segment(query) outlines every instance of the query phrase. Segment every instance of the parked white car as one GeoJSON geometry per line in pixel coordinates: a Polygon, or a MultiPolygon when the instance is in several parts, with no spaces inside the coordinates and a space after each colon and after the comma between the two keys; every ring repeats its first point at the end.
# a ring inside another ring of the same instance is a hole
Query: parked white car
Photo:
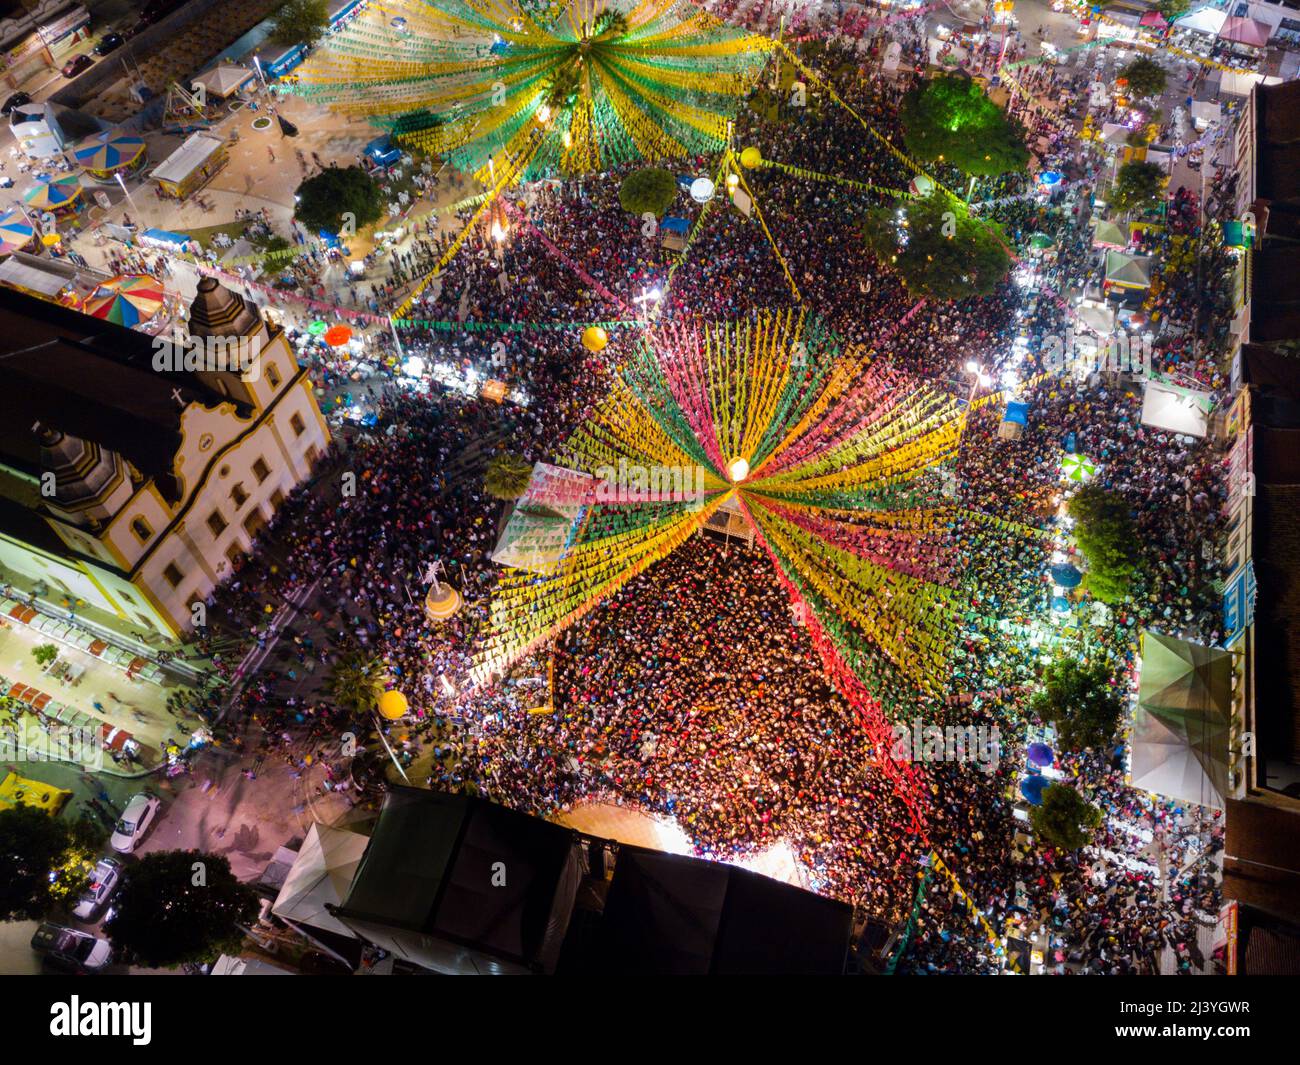
{"type": "Polygon", "coordinates": [[[74,916],[82,920],[92,920],[101,909],[118,886],[123,868],[122,863],[114,859],[105,857],[99,860],[91,876],[90,884],[80,897],[73,911],[74,916]]]}
{"type": "Polygon", "coordinates": [[[142,791],[131,798],[117,823],[109,843],[115,851],[125,854],[133,853],[136,848],[157,816],[161,806],[161,799],[142,791]]]}
{"type": "Polygon", "coordinates": [[[63,970],[77,973],[101,971],[112,959],[112,948],[108,940],[88,933],[46,922],[39,926],[31,941],[32,949],[43,955],[52,965],[63,970]]]}

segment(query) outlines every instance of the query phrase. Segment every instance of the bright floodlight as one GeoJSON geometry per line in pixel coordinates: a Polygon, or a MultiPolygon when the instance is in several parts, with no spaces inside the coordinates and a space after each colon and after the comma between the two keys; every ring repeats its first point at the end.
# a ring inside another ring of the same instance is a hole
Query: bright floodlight
{"type": "Polygon", "coordinates": [[[727,470],[728,476],[732,483],[740,483],[747,477],[750,471],[749,463],[743,457],[736,457],[729,461],[727,465],[727,470]]]}
{"type": "Polygon", "coordinates": [[[968,360],[965,365],[966,371],[970,373],[977,373],[980,368],[978,363],[973,360],[968,360]]]}

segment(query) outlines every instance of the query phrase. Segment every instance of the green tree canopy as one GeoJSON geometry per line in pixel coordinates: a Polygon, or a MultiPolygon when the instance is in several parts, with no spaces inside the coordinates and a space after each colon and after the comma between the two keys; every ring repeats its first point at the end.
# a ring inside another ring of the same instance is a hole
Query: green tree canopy
{"type": "Polygon", "coordinates": [[[337,705],[361,715],[367,714],[374,710],[389,681],[388,672],[381,659],[362,651],[353,651],[342,654],[332,667],[326,686],[331,697],[337,705]]]}
{"type": "Polygon", "coordinates": [[[0,920],[41,919],[57,899],[50,873],[63,867],[74,844],[70,825],[32,807],[20,804],[12,808],[0,809],[0,859],[5,873],[0,878],[0,920]]]}
{"type": "Polygon", "coordinates": [[[54,660],[58,655],[58,649],[56,645],[52,643],[46,643],[38,645],[32,649],[32,654],[37,664],[43,666],[49,662],[54,660]]]}
{"type": "Polygon", "coordinates": [[[1122,211],[1140,210],[1160,202],[1164,196],[1165,174],[1157,164],[1142,161],[1131,161],[1120,167],[1110,197],[1112,207],[1122,211]]]}
{"type": "Polygon", "coordinates": [[[324,34],[330,23],[326,0],[289,0],[274,15],[270,39],[275,43],[284,46],[291,46],[299,44],[314,45],[324,34]]]}
{"type": "Polygon", "coordinates": [[[920,160],[946,162],[971,175],[990,176],[1026,170],[1029,159],[1024,127],[987,97],[976,83],[963,74],[943,74],[923,81],[904,97],[900,112],[906,148],[920,160]]]}
{"type": "Polygon", "coordinates": [[[1044,789],[1041,805],[1030,808],[1030,821],[1039,845],[1070,851],[1075,851],[1087,844],[1103,819],[1102,811],[1090,803],[1071,786],[1051,783],[1044,789]]]}
{"type": "Polygon", "coordinates": [[[1103,602],[1114,604],[1122,601],[1129,593],[1132,581],[1138,569],[1137,531],[1128,505],[1121,495],[1090,484],[1081,487],[1068,504],[1069,515],[1076,521],[1074,536],[1087,562],[1087,586],[1090,593],[1103,602]]]}
{"type": "Polygon", "coordinates": [[[1062,749],[1079,752],[1087,748],[1099,749],[1108,745],[1117,733],[1125,704],[1111,684],[1111,674],[1105,663],[1097,662],[1086,666],[1072,659],[1058,659],[1049,666],[1043,678],[1043,688],[1033,699],[1033,708],[1040,718],[1053,723],[1062,749]]]}
{"type": "Polygon", "coordinates": [[[312,232],[326,231],[337,234],[343,230],[349,213],[357,231],[377,221],[383,215],[383,196],[376,182],[358,165],[342,168],[331,166],[298,185],[295,217],[312,232]]]}
{"type": "Polygon", "coordinates": [[[1157,0],[1156,9],[1169,21],[1174,21],[1188,11],[1190,4],[1190,0],[1157,0]]]}
{"type": "Polygon", "coordinates": [[[1159,64],[1146,56],[1138,56],[1119,71],[1118,77],[1125,79],[1133,95],[1157,97],[1163,93],[1167,80],[1166,70],[1159,64]]]}
{"type": "Polygon", "coordinates": [[[674,201],[677,191],[677,178],[671,171],[661,168],[643,168],[633,172],[624,179],[620,187],[619,196],[620,203],[625,210],[639,217],[648,211],[659,218],[665,213],[674,201]]]}
{"type": "Polygon", "coordinates": [[[864,237],[879,259],[895,268],[913,298],[951,300],[990,294],[1006,277],[1012,264],[1007,242],[997,224],[971,217],[965,205],[937,189],[927,197],[911,201],[905,210],[906,226],[898,219],[896,208],[878,208],[869,213],[863,227],[864,237]]]}
{"type": "Polygon", "coordinates": [[[254,891],[236,879],[225,857],[194,850],[147,853],[126,867],[114,904],[115,914],[104,926],[117,954],[129,963],[155,968],[170,968],[185,963],[213,962],[221,953],[237,953],[245,936],[241,926],[247,926],[257,919],[259,901],[254,891]]]}
{"type": "Polygon", "coordinates": [[[494,498],[504,500],[514,500],[522,496],[527,489],[532,473],[532,465],[519,455],[507,453],[494,456],[490,461],[485,473],[484,482],[487,493],[494,498]]]}

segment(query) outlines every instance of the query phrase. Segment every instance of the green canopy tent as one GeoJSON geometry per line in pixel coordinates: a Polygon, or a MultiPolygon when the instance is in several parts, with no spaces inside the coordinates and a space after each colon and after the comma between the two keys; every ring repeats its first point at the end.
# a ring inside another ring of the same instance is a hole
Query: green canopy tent
{"type": "Polygon", "coordinates": [[[1149,631],[1143,631],[1139,699],[1133,716],[1130,746],[1130,785],[1169,798],[1222,809],[1227,788],[1232,677],[1231,654],[1149,631]]]}

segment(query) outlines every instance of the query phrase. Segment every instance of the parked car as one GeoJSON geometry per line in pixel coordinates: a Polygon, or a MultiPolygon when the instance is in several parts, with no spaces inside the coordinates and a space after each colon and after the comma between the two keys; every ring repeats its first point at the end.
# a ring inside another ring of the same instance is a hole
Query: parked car
{"type": "Polygon", "coordinates": [[[93,52],[99,56],[106,56],[123,45],[124,39],[120,34],[113,32],[104,35],[94,47],[93,52]]]}
{"type": "Polygon", "coordinates": [[[109,843],[115,851],[126,854],[133,853],[157,815],[162,803],[157,797],[142,791],[131,798],[118,821],[109,843]]]}
{"type": "Polygon", "coordinates": [[[99,860],[91,877],[90,884],[81,896],[73,910],[74,916],[83,920],[91,921],[101,909],[118,886],[123,868],[122,863],[115,859],[106,857],[99,860]]]}
{"type": "Polygon", "coordinates": [[[74,78],[93,64],[94,60],[88,55],[81,53],[69,59],[62,68],[62,75],[66,78],[74,78]]]}
{"type": "Polygon", "coordinates": [[[10,115],[14,109],[30,103],[32,99],[29,94],[20,91],[14,93],[7,98],[0,109],[0,113],[6,116],[10,115]]]}
{"type": "Polygon", "coordinates": [[[81,931],[47,922],[40,925],[31,941],[32,949],[41,954],[54,966],[76,973],[96,972],[104,969],[112,959],[112,949],[109,940],[81,931]]]}

